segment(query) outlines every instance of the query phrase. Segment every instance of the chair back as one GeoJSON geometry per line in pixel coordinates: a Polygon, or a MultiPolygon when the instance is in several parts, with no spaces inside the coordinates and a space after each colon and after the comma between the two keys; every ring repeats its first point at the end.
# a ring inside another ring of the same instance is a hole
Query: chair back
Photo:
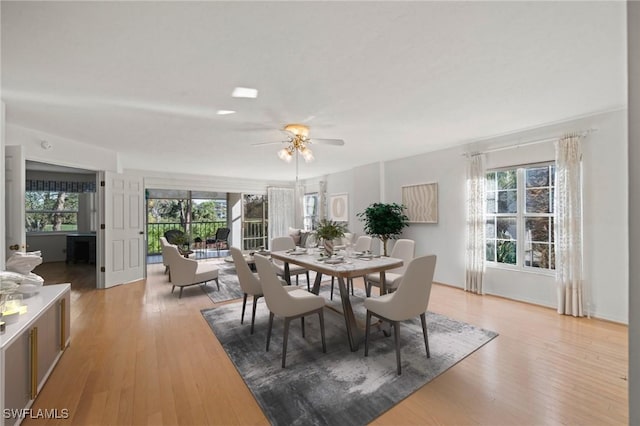
{"type": "MultiPolygon", "coordinates": [[[[295,249],[295,244],[293,238],[290,236],[286,236],[282,237],[276,237],[271,240],[270,249],[272,251],[281,251],[295,249]]],[[[274,263],[277,265],[283,265],[284,262],[274,259],[274,263]]]]}
{"type": "Polygon", "coordinates": [[[228,228],[218,228],[215,235],[215,240],[220,241],[227,241],[228,237],[230,233],[230,229],[228,228]]]}
{"type": "Polygon", "coordinates": [[[270,260],[262,255],[255,254],[254,257],[259,276],[263,294],[266,303],[269,310],[276,315],[285,316],[290,309],[293,301],[292,298],[284,288],[276,273],[270,260]]]}
{"type": "Polygon", "coordinates": [[[173,245],[168,245],[166,248],[167,258],[171,275],[171,283],[174,285],[186,285],[191,284],[194,282],[198,264],[195,260],[184,258],[179,252],[177,247],[173,245]]]}
{"type": "Polygon", "coordinates": [[[164,236],[170,245],[171,244],[178,244],[180,239],[184,238],[184,233],[182,230],[174,229],[170,229],[172,230],[167,230],[164,234],[164,236]]]}
{"type": "Polygon", "coordinates": [[[372,237],[368,236],[360,236],[356,241],[354,248],[354,251],[358,252],[362,252],[366,251],[371,250],[372,241],[372,237]]]}
{"type": "Polygon", "coordinates": [[[241,251],[235,247],[230,247],[231,255],[233,259],[240,286],[243,292],[250,295],[261,294],[262,290],[259,279],[252,273],[241,251]]]}
{"type": "Polygon", "coordinates": [[[168,257],[169,256],[171,255],[167,253],[167,247],[171,246],[165,237],[160,237],[161,250],[163,261],[163,265],[165,266],[169,266],[168,257]]]}
{"type": "Polygon", "coordinates": [[[387,271],[391,273],[403,274],[406,270],[410,261],[414,258],[415,254],[415,241],[407,239],[398,239],[395,244],[391,252],[390,257],[394,258],[403,259],[403,266],[387,271]]]}
{"type": "Polygon", "coordinates": [[[395,317],[389,319],[399,321],[409,319],[424,313],[427,309],[430,295],[436,263],[436,255],[426,255],[411,260],[403,277],[396,290],[390,297],[389,303],[393,306],[395,317]]]}

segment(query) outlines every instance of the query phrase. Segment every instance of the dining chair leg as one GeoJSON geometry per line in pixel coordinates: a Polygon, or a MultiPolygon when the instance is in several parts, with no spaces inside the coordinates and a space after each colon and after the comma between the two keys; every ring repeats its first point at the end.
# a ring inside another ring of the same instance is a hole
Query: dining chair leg
{"type": "Polygon", "coordinates": [[[266,349],[267,353],[269,351],[269,347],[272,329],[274,315],[271,311],[270,313],[269,322],[268,332],[267,334],[266,349]]]}
{"type": "Polygon", "coordinates": [[[282,368],[285,368],[286,356],[287,346],[288,340],[289,328],[290,318],[285,318],[284,323],[283,343],[282,360],[282,368]]]}
{"type": "Polygon", "coordinates": [[[428,336],[425,312],[420,315],[422,325],[423,333],[425,344],[427,358],[430,358],[430,353],[428,341],[428,336]]]}
{"type": "Polygon", "coordinates": [[[396,322],[393,323],[394,327],[394,336],[396,349],[397,367],[397,371],[398,375],[401,375],[401,364],[400,343],[400,339],[399,335],[400,327],[400,323],[396,321],[396,322]]]}
{"type": "Polygon", "coordinates": [[[301,316],[301,322],[302,334],[303,340],[305,337],[305,327],[304,316],[301,316]]]}
{"type": "Polygon", "coordinates": [[[370,297],[371,295],[371,291],[372,287],[371,283],[367,280],[365,278],[365,285],[366,293],[366,297],[370,297]]]}
{"type": "Polygon", "coordinates": [[[257,305],[257,302],[259,298],[259,296],[253,295],[253,305],[252,314],[251,325],[250,334],[253,334],[254,332],[255,317],[257,305]]]}
{"type": "Polygon", "coordinates": [[[319,316],[321,332],[321,336],[323,353],[326,353],[325,331],[324,323],[324,319],[323,308],[320,308],[319,313],[318,311],[319,316]]]}
{"type": "Polygon", "coordinates": [[[369,335],[370,331],[371,313],[368,309],[366,315],[365,337],[365,347],[364,356],[367,357],[368,355],[368,351],[369,335]]]}
{"type": "Polygon", "coordinates": [[[173,286],[172,287],[171,293],[173,294],[173,293],[175,289],[175,285],[173,286]]]}
{"type": "Polygon", "coordinates": [[[179,300],[182,296],[183,288],[185,287],[181,286],[180,289],[179,296],[179,300]]]}
{"type": "Polygon", "coordinates": [[[243,302],[243,304],[241,316],[241,324],[243,324],[244,317],[246,305],[248,294],[246,293],[244,293],[243,302]]]}
{"type": "Polygon", "coordinates": [[[306,271],[306,275],[308,291],[311,292],[311,288],[310,281],[309,271],[306,271]]]}
{"type": "MultiPolygon", "coordinates": [[[[354,295],[354,285],[353,278],[348,278],[347,285],[349,286],[350,284],[351,288],[351,295],[354,295]]],[[[347,289],[348,291],[348,288],[347,289]]]]}
{"type": "Polygon", "coordinates": [[[220,290],[218,278],[215,278],[215,280],[218,292],[220,290]]]}

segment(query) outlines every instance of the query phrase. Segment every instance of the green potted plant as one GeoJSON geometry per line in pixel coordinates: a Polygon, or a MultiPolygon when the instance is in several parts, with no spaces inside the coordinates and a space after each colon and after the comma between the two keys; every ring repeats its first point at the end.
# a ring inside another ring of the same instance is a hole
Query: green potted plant
{"type": "Polygon", "coordinates": [[[317,237],[322,239],[325,251],[328,256],[331,256],[333,253],[333,242],[335,239],[343,237],[345,232],[348,232],[346,224],[324,219],[319,222],[316,229],[316,233],[317,237]]]}
{"type": "Polygon", "coordinates": [[[364,223],[364,229],[365,233],[381,240],[383,244],[384,256],[387,256],[387,241],[390,239],[397,239],[404,227],[408,226],[408,218],[404,213],[405,206],[394,203],[373,203],[363,212],[356,214],[364,223]]]}

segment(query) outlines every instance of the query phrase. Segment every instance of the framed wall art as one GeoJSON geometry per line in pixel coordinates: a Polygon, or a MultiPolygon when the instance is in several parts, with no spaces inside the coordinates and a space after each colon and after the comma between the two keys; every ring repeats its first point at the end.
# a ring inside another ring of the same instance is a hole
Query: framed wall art
{"type": "Polygon", "coordinates": [[[409,218],[409,222],[414,223],[438,223],[438,186],[436,181],[432,183],[428,183],[404,186],[402,188],[402,203],[407,208],[406,213],[409,218]]]}
{"type": "Polygon", "coordinates": [[[333,194],[329,196],[328,211],[329,209],[329,219],[334,221],[341,222],[349,222],[348,201],[348,193],[343,193],[341,194],[333,194]]]}

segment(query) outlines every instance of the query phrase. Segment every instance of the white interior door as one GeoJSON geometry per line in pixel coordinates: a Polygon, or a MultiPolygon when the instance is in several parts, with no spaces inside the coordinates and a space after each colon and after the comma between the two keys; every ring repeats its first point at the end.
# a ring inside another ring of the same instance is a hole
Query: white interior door
{"type": "Polygon", "coordinates": [[[145,255],[144,244],[144,222],[143,218],[144,204],[144,194],[142,177],[105,172],[105,199],[104,262],[105,268],[104,287],[108,288],[115,285],[133,282],[144,278],[145,255]]]}
{"type": "Polygon", "coordinates": [[[5,253],[7,257],[17,251],[26,251],[25,212],[25,184],[26,178],[24,148],[21,146],[5,146],[5,253]]]}

